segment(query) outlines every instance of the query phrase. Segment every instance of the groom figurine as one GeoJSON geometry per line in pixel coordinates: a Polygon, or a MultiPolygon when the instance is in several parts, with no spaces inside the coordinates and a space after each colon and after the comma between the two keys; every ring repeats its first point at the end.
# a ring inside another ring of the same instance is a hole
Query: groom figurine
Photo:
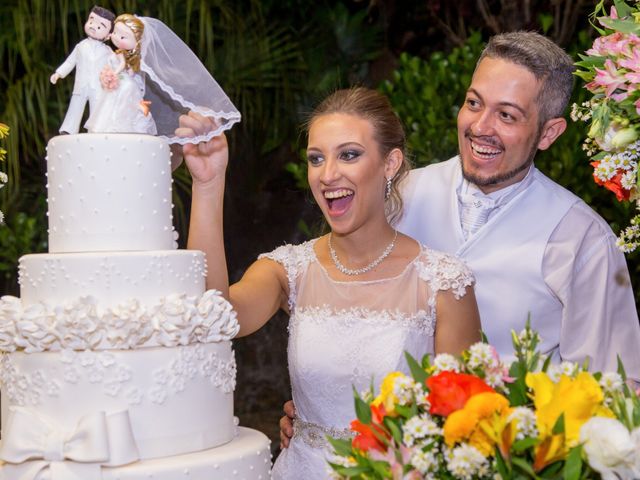
{"type": "MultiPolygon", "coordinates": [[[[618,354],[630,378],[640,381],[640,327],[625,258],[615,245],[615,237],[607,223],[579,198],[541,173],[532,163],[537,150],[547,150],[567,127],[563,113],[569,101],[573,85],[573,61],[563,50],[547,38],[533,32],[511,32],[492,37],[480,57],[457,120],[460,155],[449,160],[411,171],[403,186],[404,215],[396,227],[402,232],[435,249],[455,254],[466,261],[476,276],[475,291],[484,332],[503,358],[508,359],[512,353],[511,330],[521,331],[530,316],[532,327],[543,337],[539,348],[556,362],[564,360],[579,362],[588,359],[592,370],[616,371],[618,354]]],[[[282,446],[287,446],[292,433],[293,403],[288,401],[280,423],[282,446]]]]}
{"type": "Polygon", "coordinates": [[[112,51],[104,42],[108,39],[113,27],[114,13],[101,7],[94,6],[91,11],[85,24],[84,29],[88,37],[77,44],[71,53],[50,78],[51,83],[55,84],[59,79],[67,76],[74,68],[76,69],[74,86],[72,95],[64,121],[59,130],[62,133],[73,134],[78,133],[85,106],[88,100],[90,111],[94,109],[102,92],[99,76],[112,51]]]}

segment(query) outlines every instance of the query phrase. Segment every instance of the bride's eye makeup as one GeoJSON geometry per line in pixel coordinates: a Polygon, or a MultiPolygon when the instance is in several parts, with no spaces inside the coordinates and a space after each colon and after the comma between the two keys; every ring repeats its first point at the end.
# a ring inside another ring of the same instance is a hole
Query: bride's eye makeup
{"type": "Polygon", "coordinates": [[[322,161],[323,157],[321,155],[313,153],[308,153],[307,156],[307,160],[310,165],[315,166],[319,165],[322,161]]]}
{"type": "Polygon", "coordinates": [[[339,159],[347,161],[352,161],[357,159],[364,153],[362,150],[358,149],[345,149],[339,153],[339,159]]]}

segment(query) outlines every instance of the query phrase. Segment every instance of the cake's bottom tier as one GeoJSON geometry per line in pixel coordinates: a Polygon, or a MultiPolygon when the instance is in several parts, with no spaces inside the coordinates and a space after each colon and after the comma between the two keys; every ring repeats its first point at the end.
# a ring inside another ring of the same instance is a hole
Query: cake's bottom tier
{"type": "MultiPolygon", "coordinates": [[[[212,480],[266,480],[270,478],[271,457],[269,440],[265,435],[257,431],[240,427],[239,433],[235,439],[228,443],[219,447],[199,452],[170,457],[142,461],[121,467],[109,468],[105,467],[101,469],[102,480],[212,480]]],[[[37,476],[35,480],[52,480],[49,469],[45,469],[37,476]]],[[[0,467],[0,480],[16,480],[8,476],[9,468],[0,467]]]]}

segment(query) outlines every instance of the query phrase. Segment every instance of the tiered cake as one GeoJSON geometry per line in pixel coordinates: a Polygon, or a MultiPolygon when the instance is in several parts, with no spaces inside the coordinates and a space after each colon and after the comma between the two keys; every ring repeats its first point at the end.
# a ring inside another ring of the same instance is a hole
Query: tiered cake
{"type": "Polygon", "coordinates": [[[270,464],[269,441],[262,433],[236,426],[232,410],[236,368],[230,340],[238,331],[237,319],[228,302],[213,291],[205,291],[205,260],[202,252],[176,250],[171,211],[171,172],[169,147],[164,139],[136,134],[84,134],[55,137],[48,144],[49,253],[21,257],[19,269],[21,298],[3,297],[0,301],[0,389],[2,396],[2,434],[0,479],[19,480],[159,479],[163,480],[268,479],[270,464]]]}

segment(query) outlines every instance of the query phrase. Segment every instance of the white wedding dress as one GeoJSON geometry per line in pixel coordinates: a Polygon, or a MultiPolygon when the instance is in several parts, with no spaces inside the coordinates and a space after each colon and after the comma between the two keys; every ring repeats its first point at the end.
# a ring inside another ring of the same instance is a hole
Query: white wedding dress
{"type": "MultiPolygon", "coordinates": [[[[90,133],[140,133],[154,135],[158,132],[151,113],[145,116],[139,104],[143,99],[145,88],[143,79],[140,73],[134,73],[130,68],[125,68],[119,75],[119,84],[116,89],[109,91],[103,91],[99,97],[99,101],[95,110],[90,112],[90,116],[84,126],[90,133]]],[[[111,54],[108,65],[115,70],[117,63],[117,54],[111,54]]]]}
{"type": "Polygon", "coordinates": [[[372,281],[334,281],[318,260],[313,249],[316,239],[296,246],[286,245],[260,257],[271,259],[283,265],[288,275],[290,317],[289,326],[288,363],[297,418],[294,424],[294,435],[288,448],[281,452],[273,466],[273,479],[324,479],[329,477],[327,435],[345,438],[349,436],[349,424],[355,417],[353,387],[362,392],[373,384],[376,389],[386,374],[397,370],[409,373],[404,354],[405,350],[419,360],[425,353],[433,353],[436,322],[436,292],[451,289],[458,298],[463,295],[466,287],[473,284],[473,275],[464,263],[452,256],[421,247],[419,255],[398,275],[387,279],[372,281]]]}

